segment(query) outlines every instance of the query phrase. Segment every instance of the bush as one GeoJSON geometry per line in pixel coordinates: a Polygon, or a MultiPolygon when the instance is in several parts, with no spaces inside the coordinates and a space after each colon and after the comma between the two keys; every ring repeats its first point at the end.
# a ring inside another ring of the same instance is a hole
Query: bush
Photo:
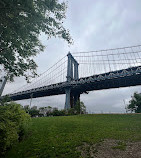
{"type": "Polygon", "coordinates": [[[51,114],[51,115],[56,116],[65,116],[66,115],[66,111],[65,110],[61,110],[55,109],[51,114]]]}
{"type": "Polygon", "coordinates": [[[39,116],[39,110],[33,109],[29,109],[29,111],[28,111],[32,118],[33,117],[39,116]]]}
{"type": "Polygon", "coordinates": [[[9,148],[16,142],[21,139],[25,132],[25,128],[27,124],[28,120],[29,122],[30,117],[21,107],[21,105],[13,102],[12,102],[8,104],[3,105],[5,106],[0,106],[0,155],[4,154],[7,148],[9,148]]]}
{"type": "Polygon", "coordinates": [[[76,115],[77,113],[77,111],[73,108],[72,108],[68,110],[67,113],[69,115],[76,115]]]}

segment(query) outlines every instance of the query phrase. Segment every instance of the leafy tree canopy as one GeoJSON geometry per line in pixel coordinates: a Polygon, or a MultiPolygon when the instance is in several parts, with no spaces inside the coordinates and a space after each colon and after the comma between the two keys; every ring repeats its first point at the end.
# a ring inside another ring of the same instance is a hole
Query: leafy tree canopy
{"type": "Polygon", "coordinates": [[[58,0],[5,0],[1,0],[0,3],[0,60],[0,64],[2,65],[3,69],[7,74],[9,79],[12,80],[14,76],[25,76],[27,80],[29,76],[27,72],[31,71],[32,77],[36,75],[36,70],[37,66],[33,58],[38,53],[45,48],[39,40],[39,36],[41,32],[45,33],[47,36],[47,38],[55,37],[59,37],[64,39],[70,44],[72,41],[68,30],[64,29],[63,22],[65,15],[66,9],[67,7],[65,2],[59,3],[58,0]]]}
{"type": "Polygon", "coordinates": [[[75,106],[74,107],[75,111],[76,109],[77,114],[85,114],[86,112],[86,107],[83,102],[77,101],[75,106]]]}
{"type": "Polygon", "coordinates": [[[19,141],[17,140],[21,140],[25,133],[27,129],[29,121],[30,121],[30,117],[21,107],[21,105],[13,102],[9,102],[11,103],[5,103],[5,105],[4,106],[0,106],[0,157],[4,157],[3,155],[7,149],[8,148],[9,148],[17,142],[19,141]]]}
{"type": "Polygon", "coordinates": [[[135,94],[133,95],[131,100],[129,101],[129,105],[126,107],[131,111],[137,113],[141,113],[141,94],[137,93],[133,93],[135,94]]]}

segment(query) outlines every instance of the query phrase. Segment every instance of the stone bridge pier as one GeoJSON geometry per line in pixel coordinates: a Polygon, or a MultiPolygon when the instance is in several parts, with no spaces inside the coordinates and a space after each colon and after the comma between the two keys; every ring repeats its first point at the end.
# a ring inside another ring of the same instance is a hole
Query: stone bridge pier
{"type": "MultiPolygon", "coordinates": [[[[73,80],[77,80],[79,79],[78,68],[79,63],[78,65],[78,63],[71,54],[72,53],[68,53],[68,58],[67,73],[67,77],[66,75],[67,81],[68,83],[72,81],[73,80]]],[[[68,86],[65,90],[66,95],[65,104],[65,109],[67,110],[74,107],[76,104],[76,102],[80,100],[80,93],[76,92],[72,92],[71,89],[72,88],[68,86]]]]}

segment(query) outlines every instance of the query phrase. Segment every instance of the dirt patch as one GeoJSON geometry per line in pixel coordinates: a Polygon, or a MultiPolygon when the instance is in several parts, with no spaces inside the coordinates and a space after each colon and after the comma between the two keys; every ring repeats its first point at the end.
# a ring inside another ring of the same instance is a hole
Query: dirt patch
{"type": "Polygon", "coordinates": [[[115,140],[111,140],[107,139],[97,144],[92,144],[84,143],[82,146],[78,147],[77,148],[78,151],[81,152],[81,157],[84,158],[141,158],[141,142],[126,142],[115,140]]]}

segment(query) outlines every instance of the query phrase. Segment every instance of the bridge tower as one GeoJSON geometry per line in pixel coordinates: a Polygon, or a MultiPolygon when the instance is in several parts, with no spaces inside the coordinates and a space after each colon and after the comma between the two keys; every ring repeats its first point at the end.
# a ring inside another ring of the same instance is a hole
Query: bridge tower
{"type": "MultiPolygon", "coordinates": [[[[78,63],[71,54],[70,51],[67,56],[68,56],[68,60],[67,71],[67,77],[66,75],[67,81],[68,83],[74,80],[78,80],[79,79],[78,68],[79,63],[78,65],[78,63]]],[[[75,106],[77,101],[80,100],[80,94],[77,92],[73,92],[72,93],[71,88],[69,85],[65,90],[66,96],[65,105],[65,109],[69,109],[74,107],[75,106]]]]}

